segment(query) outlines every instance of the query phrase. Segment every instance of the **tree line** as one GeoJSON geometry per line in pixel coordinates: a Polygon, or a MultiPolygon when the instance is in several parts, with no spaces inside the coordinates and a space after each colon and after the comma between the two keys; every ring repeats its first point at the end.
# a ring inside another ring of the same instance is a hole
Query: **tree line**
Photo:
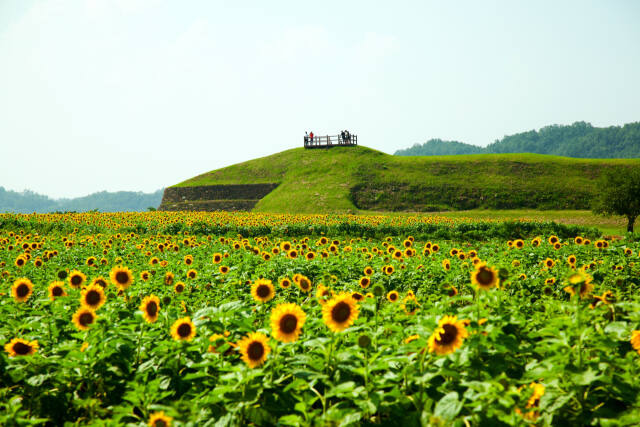
{"type": "Polygon", "coordinates": [[[490,144],[485,148],[456,141],[446,141],[439,139],[432,139],[423,144],[414,144],[411,148],[395,151],[395,155],[411,156],[477,154],[504,153],[530,153],[545,154],[581,158],[640,158],[640,122],[629,123],[622,126],[613,126],[601,128],[595,127],[589,123],[582,121],[567,125],[552,125],[544,127],[537,131],[533,130],[504,137],[490,144]]]}
{"type": "Polygon", "coordinates": [[[20,192],[8,190],[0,186],[0,212],[11,213],[27,213],[74,212],[84,212],[96,210],[102,212],[146,211],[150,208],[155,209],[160,205],[164,189],[151,193],[125,191],[113,192],[101,191],[83,197],[56,199],[27,190],[20,192]]]}

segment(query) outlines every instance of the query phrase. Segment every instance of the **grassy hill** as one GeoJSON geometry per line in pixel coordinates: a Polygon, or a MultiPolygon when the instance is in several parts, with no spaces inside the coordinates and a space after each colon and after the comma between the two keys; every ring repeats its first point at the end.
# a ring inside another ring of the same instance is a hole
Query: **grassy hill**
{"type": "Polygon", "coordinates": [[[240,184],[279,184],[276,188],[258,201],[253,210],[265,212],[356,212],[360,210],[387,211],[432,211],[482,208],[499,209],[587,209],[597,189],[597,179],[604,167],[640,167],[640,159],[580,159],[534,154],[493,154],[415,157],[394,156],[361,146],[310,150],[296,148],[265,157],[237,164],[200,175],[176,185],[171,188],[240,184]]]}

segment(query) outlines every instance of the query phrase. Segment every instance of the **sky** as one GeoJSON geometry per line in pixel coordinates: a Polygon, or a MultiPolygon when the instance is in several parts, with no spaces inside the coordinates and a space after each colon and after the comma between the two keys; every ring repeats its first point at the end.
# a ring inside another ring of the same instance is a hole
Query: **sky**
{"type": "Polygon", "coordinates": [[[305,130],[319,135],[334,134],[345,128],[357,135],[360,144],[389,153],[436,137],[484,146],[504,136],[549,125],[587,121],[598,127],[640,121],[640,1],[567,1],[342,1],[302,2],[298,1],[0,0],[0,187],[18,191],[28,189],[54,197],[76,197],[99,191],[153,191],[214,169],[301,146],[305,130]]]}

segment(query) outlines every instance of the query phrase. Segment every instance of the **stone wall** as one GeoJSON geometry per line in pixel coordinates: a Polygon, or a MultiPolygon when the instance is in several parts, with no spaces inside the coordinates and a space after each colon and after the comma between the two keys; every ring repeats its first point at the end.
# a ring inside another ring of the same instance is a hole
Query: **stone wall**
{"type": "Polygon", "coordinates": [[[165,189],[159,210],[170,211],[178,211],[182,210],[193,211],[249,211],[256,205],[258,201],[268,194],[279,185],[269,183],[267,184],[223,185],[200,186],[188,187],[171,187],[165,189]]]}

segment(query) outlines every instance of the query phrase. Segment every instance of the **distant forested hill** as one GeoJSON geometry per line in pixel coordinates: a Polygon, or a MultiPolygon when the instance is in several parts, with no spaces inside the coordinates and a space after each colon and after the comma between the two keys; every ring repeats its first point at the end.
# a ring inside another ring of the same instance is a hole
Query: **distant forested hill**
{"type": "Polygon", "coordinates": [[[447,155],[470,154],[481,154],[485,152],[484,148],[468,144],[455,141],[444,141],[440,139],[432,139],[421,145],[416,144],[410,148],[396,151],[395,155],[413,156],[430,155],[447,155]]]}
{"type": "Polygon", "coordinates": [[[426,155],[501,153],[529,153],[546,154],[580,158],[640,158],[640,122],[629,123],[622,126],[614,126],[603,128],[593,127],[590,123],[582,122],[576,122],[571,125],[553,125],[544,127],[537,131],[533,130],[508,136],[496,141],[484,148],[455,141],[443,141],[439,139],[432,139],[421,145],[417,144],[410,148],[396,151],[395,155],[413,156],[426,155]]]}
{"type": "Polygon", "coordinates": [[[164,188],[153,193],[131,192],[126,191],[114,192],[98,192],[84,197],[69,199],[52,199],[47,196],[41,195],[31,191],[18,192],[7,190],[0,186],[0,212],[23,213],[44,213],[60,211],[65,212],[69,211],[82,212],[97,210],[101,212],[145,211],[150,207],[157,208],[160,204],[164,188]]]}

